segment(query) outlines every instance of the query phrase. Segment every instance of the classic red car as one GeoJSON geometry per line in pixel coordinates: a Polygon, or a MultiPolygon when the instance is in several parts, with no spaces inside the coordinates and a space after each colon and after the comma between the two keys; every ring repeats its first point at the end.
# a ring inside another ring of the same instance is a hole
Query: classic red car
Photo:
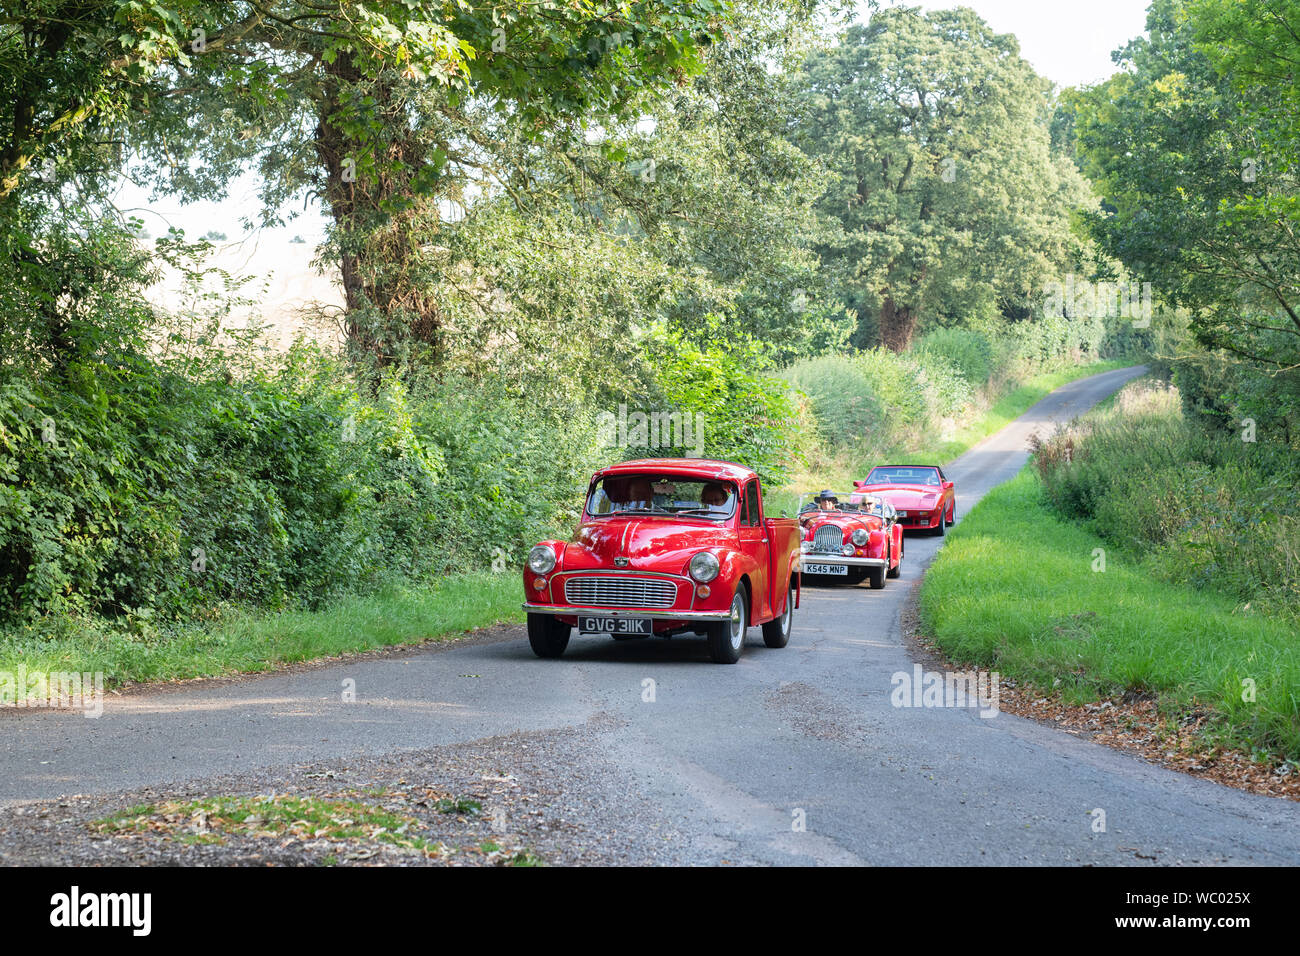
{"type": "Polygon", "coordinates": [[[927,529],[944,536],[947,527],[955,522],[955,496],[954,483],[946,478],[939,466],[909,466],[887,465],[874,467],[863,481],[855,481],[855,490],[879,496],[890,502],[896,510],[899,524],[907,530],[927,529]]]}
{"type": "Polygon", "coordinates": [[[889,503],[880,498],[858,491],[844,496],[825,490],[814,496],[806,495],[800,499],[799,518],[803,537],[801,570],[804,575],[825,575],[842,578],[854,586],[866,578],[874,589],[884,588],[887,578],[899,577],[903,555],[903,534],[889,503]]]}
{"type": "Polygon", "coordinates": [[[723,664],[739,660],[749,625],[761,625],[765,645],[776,649],[788,644],[799,593],[799,528],[795,519],[764,517],[759,477],[743,465],[705,459],[648,459],[618,463],[593,474],[580,524],[570,540],[541,541],[531,549],[523,572],[529,641],[538,657],[555,658],[564,653],[574,627],[580,635],[607,635],[619,639],[692,633],[707,637],[712,659],[723,664]]]}

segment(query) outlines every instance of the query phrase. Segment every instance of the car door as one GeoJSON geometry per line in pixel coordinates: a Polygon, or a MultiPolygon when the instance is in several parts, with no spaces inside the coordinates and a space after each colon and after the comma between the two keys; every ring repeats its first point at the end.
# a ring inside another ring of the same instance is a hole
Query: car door
{"type": "Polygon", "coordinates": [[[738,530],[741,552],[745,558],[745,569],[751,583],[751,623],[764,621],[771,618],[769,572],[769,541],[762,521],[760,497],[757,479],[752,479],[744,486],[741,518],[738,530]]]}

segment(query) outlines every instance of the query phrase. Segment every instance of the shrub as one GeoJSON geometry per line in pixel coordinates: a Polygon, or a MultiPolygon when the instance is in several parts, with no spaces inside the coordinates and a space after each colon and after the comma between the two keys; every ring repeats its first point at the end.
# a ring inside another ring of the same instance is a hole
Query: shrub
{"type": "Polygon", "coordinates": [[[924,361],[925,357],[934,357],[954,367],[969,385],[978,387],[987,382],[992,374],[994,353],[992,344],[988,336],[981,332],[960,328],[940,328],[927,333],[916,341],[912,348],[913,352],[924,361]]]}
{"type": "Polygon", "coordinates": [[[846,356],[827,356],[794,363],[784,373],[790,384],[806,395],[822,440],[833,445],[846,445],[863,439],[881,424],[884,418],[884,406],[876,394],[870,378],[861,364],[846,356]]]}
{"type": "MultiPolygon", "coordinates": [[[[787,480],[792,465],[801,459],[803,438],[794,399],[785,380],[772,375],[750,371],[756,364],[758,348],[744,344],[701,348],[675,333],[665,332],[654,342],[656,383],[667,410],[698,416],[703,420],[703,455],[744,464],[757,471],[765,484],[780,485],[787,480]]],[[[661,449],[659,453],[694,454],[694,449],[661,449]]],[[[643,457],[644,449],[628,449],[629,457],[643,457]]]]}

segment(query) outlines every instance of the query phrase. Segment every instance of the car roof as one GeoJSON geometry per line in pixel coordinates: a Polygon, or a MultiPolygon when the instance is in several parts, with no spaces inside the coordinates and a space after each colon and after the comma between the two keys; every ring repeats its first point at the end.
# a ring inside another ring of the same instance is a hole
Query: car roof
{"type": "Polygon", "coordinates": [[[756,473],[751,469],[735,463],[711,459],[691,458],[655,458],[631,460],[611,465],[597,471],[593,476],[593,481],[602,476],[633,473],[662,472],[667,474],[688,475],[704,478],[728,480],[742,482],[754,477],[756,473]]]}

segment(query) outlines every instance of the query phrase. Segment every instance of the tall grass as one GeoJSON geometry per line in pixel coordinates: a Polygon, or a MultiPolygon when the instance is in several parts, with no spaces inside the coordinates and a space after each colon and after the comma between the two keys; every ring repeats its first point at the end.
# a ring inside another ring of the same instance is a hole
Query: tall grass
{"type": "Polygon", "coordinates": [[[1178,391],[1159,382],[1130,382],[1112,405],[1058,430],[1038,443],[1034,460],[1050,501],[1061,516],[1082,521],[1111,543],[1137,558],[1145,569],[1165,580],[1216,590],[1272,614],[1300,622],[1300,506],[1295,493],[1300,484],[1300,457],[1283,445],[1244,441],[1239,435],[1212,434],[1184,418],[1178,391]]]}

